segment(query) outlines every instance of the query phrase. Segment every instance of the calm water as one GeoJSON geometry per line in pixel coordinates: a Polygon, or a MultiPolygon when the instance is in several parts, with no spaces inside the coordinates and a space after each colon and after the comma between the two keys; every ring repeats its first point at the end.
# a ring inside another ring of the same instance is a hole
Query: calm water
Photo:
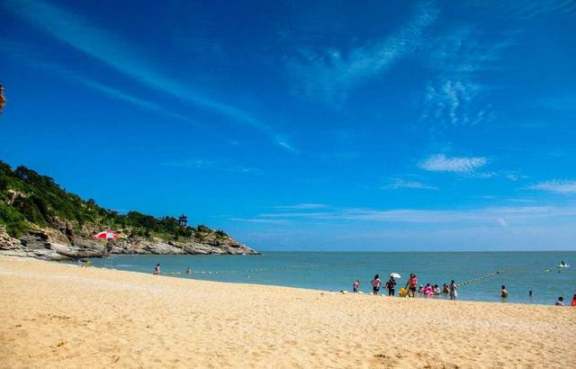
{"type": "Polygon", "coordinates": [[[509,302],[526,303],[553,304],[558,296],[563,296],[569,302],[576,291],[576,252],[550,252],[420,253],[352,252],[348,253],[268,252],[260,256],[187,256],[125,255],[93,260],[95,266],[150,273],[156,263],[161,263],[162,274],[178,277],[219,281],[278,285],[325,290],[350,290],[353,279],[361,279],[361,290],[368,292],[370,288],[369,281],[376,272],[385,277],[394,271],[402,275],[399,285],[403,285],[410,271],[416,273],[420,283],[436,283],[440,285],[453,279],[462,286],[459,290],[459,298],[469,300],[501,301],[499,297],[500,285],[506,285],[510,292],[509,302]],[[561,270],[557,267],[562,259],[573,267],[561,270]],[[187,267],[192,268],[192,275],[184,274],[187,267]],[[531,300],[528,295],[529,288],[535,292],[531,300]]]}

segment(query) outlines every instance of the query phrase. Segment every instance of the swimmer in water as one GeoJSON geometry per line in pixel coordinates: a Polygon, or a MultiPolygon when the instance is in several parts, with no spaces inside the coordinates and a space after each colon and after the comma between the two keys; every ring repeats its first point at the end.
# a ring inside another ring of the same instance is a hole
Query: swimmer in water
{"type": "Polygon", "coordinates": [[[502,285],[501,288],[500,294],[501,298],[506,299],[509,295],[509,294],[508,290],[507,290],[505,285],[502,285]]]}

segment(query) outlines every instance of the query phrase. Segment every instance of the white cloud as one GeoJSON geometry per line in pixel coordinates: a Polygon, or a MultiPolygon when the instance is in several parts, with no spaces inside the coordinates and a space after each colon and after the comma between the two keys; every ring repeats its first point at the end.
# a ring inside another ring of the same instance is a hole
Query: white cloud
{"type": "Polygon", "coordinates": [[[550,180],[552,181],[547,181],[536,184],[530,187],[530,189],[559,193],[564,194],[569,194],[576,193],[576,181],[566,180],[550,180]]]}
{"type": "Polygon", "coordinates": [[[431,156],[419,164],[420,168],[428,171],[441,172],[469,173],[486,165],[487,161],[486,157],[448,157],[443,154],[437,154],[431,156]]]}
{"type": "Polygon", "coordinates": [[[421,46],[425,30],[437,19],[438,10],[430,0],[419,4],[415,14],[400,30],[383,40],[347,51],[332,49],[321,52],[306,50],[301,51],[299,58],[289,61],[287,67],[292,76],[301,83],[303,92],[310,97],[319,98],[331,103],[339,102],[345,98],[349,90],[366,80],[380,74],[388,69],[395,63],[421,46]]]}
{"type": "Polygon", "coordinates": [[[395,178],[390,181],[390,183],[386,185],[381,187],[381,189],[388,190],[406,189],[429,190],[437,190],[437,187],[431,186],[421,182],[413,180],[407,180],[399,178],[395,178]]]}

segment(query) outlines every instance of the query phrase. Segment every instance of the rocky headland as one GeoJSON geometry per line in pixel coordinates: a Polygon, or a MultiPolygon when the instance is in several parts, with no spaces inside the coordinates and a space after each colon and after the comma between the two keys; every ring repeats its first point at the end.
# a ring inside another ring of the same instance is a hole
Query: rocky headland
{"type": "Polygon", "coordinates": [[[50,229],[37,229],[29,232],[17,238],[10,236],[6,231],[4,227],[0,226],[0,255],[30,257],[46,260],[58,261],[71,260],[82,258],[104,257],[115,254],[141,254],[174,255],[254,255],[259,253],[229,237],[225,238],[219,238],[213,235],[207,235],[201,240],[167,241],[160,239],[131,236],[121,237],[115,240],[96,240],[84,235],[66,235],[58,230],[50,229]]]}
{"type": "Polygon", "coordinates": [[[185,214],[177,218],[172,216],[156,217],[133,211],[123,214],[101,207],[92,199],[85,200],[78,196],[65,190],[51,178],[40,174],[28,168],[21,166],[13,170],[9,165],[0,161],[0,255],[31,257],[48,260],[66,260],[95,257],[104,257],[112,254],[235,255],[251,255],[258,254],[255,250],[235,240],[222,230],[214,230],[204,225],[190,226],[185,214]],[[117,236],[110,240],[95,239],[95,235],[105,230],[113,230],[117,236]]]}

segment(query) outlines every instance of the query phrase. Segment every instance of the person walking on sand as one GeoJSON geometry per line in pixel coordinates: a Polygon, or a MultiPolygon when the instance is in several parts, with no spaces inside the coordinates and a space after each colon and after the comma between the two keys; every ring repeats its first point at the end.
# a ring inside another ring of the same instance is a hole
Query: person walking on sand
{"type": "Polygon", "coordinates": [[[352,289],[354,293],[358,293],[359,291],[360,285],[360,281],[358,279],[353,282],[353,284],[352,289]]]}
{"type": "Polygon", "coordinates": [[[507,291],[505,284],[501,286],[500,296],[502,299],[506,299],[509,295],[508,289],[507,291]]]}
{"type": "Polygon", "coordinates": [[[378,295],[381,287],[381,281],[379,275],[380,274],[376,274],[373,279],[371,283],[372,284],[373,292],[374,295],[378,295]]]}
{"type": "Polygon", "coordinates": [[[449,292],[450,300],[456,300],[457,296],[457,285],[454,280],[451,280],[449,287],[449,292]]]}
{"type": "Polygon", "coordinates": [[[386,284],[386,287],[388,291],[388,296],[394,296],[395,294],[395,287],[397,283],[393,276],[390,276],[390,277],[386,284]]]}
{"type": "Polygon", "coordinates": [[[413,298],[415,297],[418,284],[418,281],[416,275],[413,273],[411,273],[408,281],[406,287],[408,290],[408,296],[413,298]]]}
{"type": "Polygon", "coordinates": [[[157,263],[154,269],[153,274],[155,275],[159,275],[160,273],[160,265],[161,264],[157,263]]]}

